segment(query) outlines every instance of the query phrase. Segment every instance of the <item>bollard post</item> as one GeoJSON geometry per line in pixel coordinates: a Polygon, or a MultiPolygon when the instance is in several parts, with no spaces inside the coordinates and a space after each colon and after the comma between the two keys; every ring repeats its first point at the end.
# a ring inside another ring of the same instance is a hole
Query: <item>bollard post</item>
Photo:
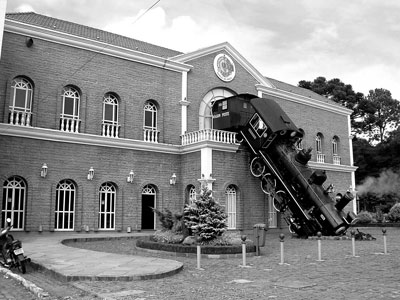
{"type": "Polygon", "coordinates": [[[384,227],[382,230],[383,235],[384,247],[384,254],[387,254],[387,250],[386,237],[386,230],[384,227]]]}
{"type": "Polygon", "coordinates": [[[243,267],[246,267],[246,241],[245,243],[246,239],[246,235],[242,235],[241,237],[242,243],[242,253],[243,267]]]}
{"type": "Polygon", "coordinates": [[[201,237],[200,239],[199,235],[196,239],[197,245],[197,269],[200,270],[204,270],[201,267],[201,243],[200,245],[201,241],[201,237]]]}
{"type": "Polygon", "coordinates": [[[352,253],[353,257],[356,257],[355,250],[355,232],[356,231],[352,230],[351,230],[350,234],[351,232],[352,246],[352,253]]]}
{"type": "Polygon", "coordinates": [[[285,236],[282,232],[279,236],[280,240],[280,244],[281,246],[280,245],[281,255],[281,260],[280,265],[283,265],[284,263],[284,240],[285,236]]]}
{"type": "Polygon", "coordinates": [[[316,261],[323,261],[322,258],[321,243],[321,239],[322,233],[321,232],[317,232],[318,249],[318,260],[316,261]]]}

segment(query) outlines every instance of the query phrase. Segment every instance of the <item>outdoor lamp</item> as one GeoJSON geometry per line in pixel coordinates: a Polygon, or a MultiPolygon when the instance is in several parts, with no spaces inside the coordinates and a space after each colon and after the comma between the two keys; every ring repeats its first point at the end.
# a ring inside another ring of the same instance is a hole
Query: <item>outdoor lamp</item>
{"type": "Polygon", "coordinates": [[[88,181],[89,180],[93,180],[94,175],[94,171],[93,167],[90,167],[88,175],[87,176],[88,181]]]}
{"type": "Polygon", "coordinates": [[[47,170],[48,168],[45,162],[42,166],[41,171],[41,177],[44,178],[47,176],[47,170]]]}
{"type": "Polygon", "coordinates": [[[134,173],[132,169],[129,173],[129,174],[127,178],[127,182],[129,183],[133,183],[134,175],[134,173]]]}
{"type": "Polygon", "coordinates": [[[173,173],[170,179],[170,185],[175,185],[176,183],[176,177],[177,177],[175,173],[173,173]]]}

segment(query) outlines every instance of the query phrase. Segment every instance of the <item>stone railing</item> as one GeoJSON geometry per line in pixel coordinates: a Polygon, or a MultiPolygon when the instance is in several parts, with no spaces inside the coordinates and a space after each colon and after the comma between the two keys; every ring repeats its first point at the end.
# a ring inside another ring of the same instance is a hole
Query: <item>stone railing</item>
{"type": "Polygon", "coordinates": [[[189,132],[181,136],[182,144],[183,146],[193,144],[198,142],[207,141],[212,141],[224,143],[229,144],[238,144],[236,140],[236,133],[234,132],[225,131],[212,129],[205,129],[193,132],[189,132]]]}
{"type": "Polygon", "coordinates": [[[145,142],[158,143],[159,137],[159,132],[158,130],[148,129],[143,129],[144,131],[144,140],[145,142]]]}
{"type": "Polygon", "coordinates": [[[333,164],[336,165],[340,165],[341,163],[341,157],[338,155],[333,155],[333,164]]]}
{"type": "Polygon", "coordinates": [[[63,131],[68,132],[79,133],[80,119],[63,116],[61,116],[60,123],[60,130],[63,131]]]}
{"type": "Polygon", "coordinates": [[[120,125],[116,124],[104,123],[102,125],[102,136],[117,138],[119,137],[119,131],[120,125]]]}
{"type": "Polygon", "coordinates": [[[318,163],[325,163],[325,154],[321,153],[318,153],[317,152],[316,157],[318,163]]]}
{"type": "Polygon", "coordinates": [[[9,124],[15,125],[26,126],[31,126],[31,117],[32,113],[31,112],[23,111],[19,111],[12,108],[10,108],[9,117],[9,124]]]}

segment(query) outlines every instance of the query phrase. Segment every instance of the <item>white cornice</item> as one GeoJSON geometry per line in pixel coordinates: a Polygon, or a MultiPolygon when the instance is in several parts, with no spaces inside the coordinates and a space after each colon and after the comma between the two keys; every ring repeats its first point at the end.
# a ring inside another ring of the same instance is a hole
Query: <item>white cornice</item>
{"type": "Polygon", "coordinates": [[[256,87],[257,91],[260,91],[265,94],[280,98],[290,101],[302,104],[308,106],[344,115],[349,115],[353,112],[351,110],[341,106],[329,103],[325,103],[319,100],[286,91],[280,89],[272,88],[259,84],[256,87]]]}
{"type": "Polygon", "coordinates": [[[311,161],[307,163],[311,168],[321,170],[331,171],[340,172],[344,172],[349,173],[354,172],[356,171],[358,167],[354,166],[344,165],[338,165],[323,163],[311,162],[311,161]]]}
{"type": "Polygon", "coordinates": [[[40,39],[56,43],[100,53],[107,55],[158,67],[178,72],[187,72],[193,67],[187,64],[160,57],[129,49],[77,36],[27,24],[6,19],[4,30],[7,32],[13,33],[40,39]]]}
{"type": "Polygon", "coordinates": [[[191,52],[179,55],[171,58],[171,60],[178,62],[184,63],[192,60],[197,59],[210,54],[222,51],[226,51],[228,53],[248,72],[261,84],[269,87],[274,88],[273,84],[264,76],[251,64],[228,42],[218,44],[214,45],[191,52]]]}
{"type": "Polygon", "coordinates": [[[54,142],[60,142],[76,144],[82,144],[90,146],[98,146],[134,150],[156,152],[171,154],[180,154],[180,146],[158,143],[150,143],[139,140],[135,140],[119,138],[110,138],[97,135],[64,132],[56,130],[32,127],[17,126],[6,124],[0,124],[0,135],[26,138],[51,141],[54,142]]]}
{"type": "Polygon", "coordinates": [[[18,126],[8,124],[0,123],[0,135],[25,138],[57,142],[87,145],[131,150],[155,152],[169,154],[186,154],[199,151],[205,147],[210,147],[214,150],[228,152],[236,152],[239,145],[222,143],[210,141],[205,141],[185,146],[159,143],[151,143],[140,140],[136,140],[120,138],[110,138],[97,135],[77,133],[61,132],[63,131],[42,128],[18,126]]]}

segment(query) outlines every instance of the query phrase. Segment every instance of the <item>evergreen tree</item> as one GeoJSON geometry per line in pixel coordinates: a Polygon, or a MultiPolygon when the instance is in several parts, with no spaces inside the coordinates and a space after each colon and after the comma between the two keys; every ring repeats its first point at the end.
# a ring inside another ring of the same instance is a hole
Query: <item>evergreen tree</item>
{"type": "Polygon", "coordinates": [[[213,192],[204,187],[202,192],[192,205],[186,205],[184,209],[184,221],[186,226],[191,230],[194,235],[199,237],[201,241],[210,241],[223,234],[227,227],[226,222],[227,217],[222,206],[217,202],[214,199],[211,194],[213,192]]]}

